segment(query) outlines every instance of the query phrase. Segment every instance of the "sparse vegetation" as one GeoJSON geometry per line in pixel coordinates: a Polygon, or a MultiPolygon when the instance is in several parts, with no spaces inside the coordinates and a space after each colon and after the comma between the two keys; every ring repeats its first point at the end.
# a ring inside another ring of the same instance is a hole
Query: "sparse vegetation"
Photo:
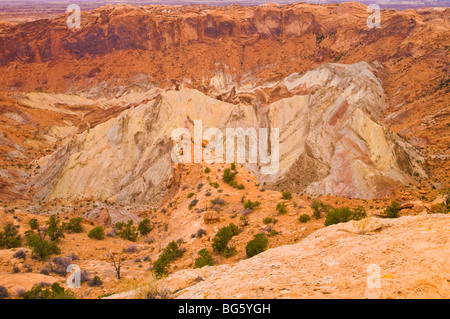
{"type": "Polygon", "coordinates": [[[254,210],[255,208],[260,206],[261,204],[262,203],[258,201],[252,202],[251,200],[247,200],[244,205],[244,208],[247,209],[254,210]]]}
{"type": "Polygon", "coordinates": [[[116,272],[116,277],[117,275],[118,280],[121,280],[121,268],[122,264],[125,260],[125,258],[118,256],[117,258],[111,254],[106,255],[108,256],[108,257],[111,261],[116,272]]]}
{"type": "Polygon", "coordinates": [[[1,232],[0,233],[0,248],[7,248],[7,249],[19,247],[22,243],[22,240],[20,235],[16,226],[10,222],[8,222],[5,226],[3,231],[1,232]]]}
{"type": "Polygon", "coordinates": [[[276,207],[276,209],[280,215],[283,215],[287,214],[287,210],[284,203],[278,203],[276,207]]]}
{"type": "Polygon", "coordinates": [[[283,191],[282,194],[282,199],[289,200],[293,199],[292,198],[292,196],[291,192],[287,191],[283,191]]]}
{"type": "Polygon", "coordinates": [[[309,206],[312,208],[313,212],[313,217],[317,219],[319,219],[322,217],[322,213],[327,213],[333,208],[329,205],[324,203],[319,200],[314,200],[312,204],[309,206]]]}
{"type": "Polygon", "coordinates": [[[63,223],[63,229],[68,231],[72,233],[80,233],[84,231],[84,229],[82,223],[83,219],[79,217],[78,218],[74,218],[70,219],[68,223],[63,223]]]}
{"type": "Polygon", "coordinates": [[[88,233],[88,237],[92,239],[101,240],[103,240],[105,236],[105,232],[103,227],[101,226],[96,226],[88,233]]]}
{"type": "Polygon", "coordinates": [[[271,217],[266,217],[264,218],[263,219],[263,223],[267,225],[268,224],[270,224],[273,220],[273,218],[271,217]]]}
{"type": "Polygon", "coordinates": [[[246,248],[246,253],[248,258],[252,257],[262,252],[267,249],[268,239],[262,234],[256,234],[252,240],[247,243],[246,248]]]}
{"type": "Polygon", "coordinates": [[[311,217],[310,216],[306,214],[302,214],[299,218],[299,222],[304,223],[308,223],[306,222],[310,221],[311,217]]]}
{"type": "Polygon", "coordinates": [[[144,236],[150,233],[153,229],[153,227],[149,219],[146,218],[140,222],[138,226],[138,230],[142,236],[144,236]]]}
{"type": "Polygon", "coordinates": [[[66,290],[57,283],[53,283],[50,289],[43,289],[42,284],[34,286],[30,291],[23,293],[22,298],[25,299],[75,299],[75,294],[69,290],[66,290]]]}
{"type": "Polygon", "coordinates": [[[222,227],[217,233],[213,239],[212,247],[214,252],[225,256],[229,256],[235,251],[235,247],[228,247],[228,244],[232,237],[239,234],[239,230],[237,226],[230,222],[229,226],[222,227]]]}
{"type": "Polygon", "coordinates": [[[158,278],[163,278],[161,277],[167,276],[171,261],[175,260],[181,257],[184,251],[179,249],[180,243],[175,241],[171,241],[164,249],[162,253],[159,257],[153,264],[153,270],[155,274],[158,278]]]}
{"type": "Polygon", "coordinates": [[[118,230],[117,235],[123,239],[135,242],[137,239],[138,233],[134,224],[133,220],[130,220],[126,223],[122,222],[116,223],[115,228],[119,229],[118,230]]]}
{"type": "MultiPolygon", "coordinates": [[[[51,239],[47,240],[46,238],[49,233],[49,227],[40,227],[37,219],[31,219],[29,223],[31,230],[25,232],[25,236],[27,245],[32,249],[32,257],[41,260],[46,260],[50,256],[54,254],[58,254],[61,252],[57,245],[57,241],[51,239]]],[[[54,235],[59,233],[57,226],[56,229],[52,229],[53,238],[59,239],[59,237],[54,235]]]]}
{"type": "Polygon", "coordinates": [[[195,260],[195,268],[201,268],[207,266],[213,266],[213,259],[209,251],[205,248],[197,252],[199,257],[195,260]]]}
{"type": "Polygon", "coordinates": [[[47,232],[46,232],[49,237],[50,240],[59,243],[61,239],[65,237],[64,234],[64,229],[59,219],[56,215],[51,215],[49,219],[46,224],[47,224],[47,232]]]}
{"type": "Polygon", "coordinates": [[[388,218],[398,218],[399,216],[400,208],[401,204],[399,202],[393,201],[392,201],[390,205],[386,208],[384,212],[388,218]]]}
{"type": "Polygon", "coordinates": [[[327,214],[325,222],[325,226],[329,226],[335,224],[351,221],[349,220],[360,220],[365,217],[366,217],[366,213],[364,208],[362,207],[358,207],[353,210],[348,207],[340,207],[338,208],[334,208],[327,214]]]}
{"type": "Polygon", "coordinates": [[[91,287],[99,287],[103,285],[103,283],[99,276],[94,276],[93,279],[89,280],[88,282],[88,286],[91,287]]]}

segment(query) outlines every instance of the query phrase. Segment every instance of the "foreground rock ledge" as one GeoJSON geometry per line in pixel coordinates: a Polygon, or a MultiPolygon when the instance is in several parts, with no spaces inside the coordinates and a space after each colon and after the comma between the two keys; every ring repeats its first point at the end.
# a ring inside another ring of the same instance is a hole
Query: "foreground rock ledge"
{"type": "MultiPolygon", "coordinates": [[[[371,218],[368,226],[361,222],[351,222],[335,225],[318,230],[297,244],[279,247],[233,265],[225,265],[178,271],[167,278],[164,283],[173,291],[176,298],[410,298],[450,298],[450,245],[450,215],[435,214],[423,216],[408,216],[391,220],[371,218]],[[379,265],[381,288],[368,288],[367,281],[376,282],[376,267],[368,265],[379,265]]],[[[111,298],[133,298],[133,292],[114,296],[111,298]]]]}

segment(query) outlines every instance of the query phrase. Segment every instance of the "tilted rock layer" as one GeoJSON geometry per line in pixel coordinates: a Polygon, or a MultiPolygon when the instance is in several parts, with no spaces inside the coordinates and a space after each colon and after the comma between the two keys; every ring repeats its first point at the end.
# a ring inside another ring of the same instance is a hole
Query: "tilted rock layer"
{"type": "Polygon", "coordinates": [[[302,75],[294,74],[274,85],[289,91],[303,93],[279,100],[264,108],[255,109],[250,105],[241,103],[236,105],[211,98],[196,90],[167,91],[156,98],[134,108],[126,110],[119,116],[77,135],[65,146],[50,156],[40,160],[43,168],[35,180],[38,198],[52,199],[59,198],[72,199],[91,198],[114,200],[121,202],[158,203],[166,192],[174,173],[171,152],[174,143],[171,139],[172,130],[185,127],[193,133],[193,121],[201,119],[204,129],[214,127],[224,130],[230,127],[254,128],[267,127],[280,130],[279,158],[279,170],[271,175],[263,175],[256,164],[247,164],[249,170],[258,176],[261,182],[280,184],[288,189],[315,193],[368,198],[389,195],[394,192],[396,183],[406,184],[413,181],[412,173],[425,174],[416,162],[417,156],[409,145],[379,123],[385,106],[384,92],[380,80],[374,75],[375,69],[364,62],[352,65],[328,64],[302,75]]]}

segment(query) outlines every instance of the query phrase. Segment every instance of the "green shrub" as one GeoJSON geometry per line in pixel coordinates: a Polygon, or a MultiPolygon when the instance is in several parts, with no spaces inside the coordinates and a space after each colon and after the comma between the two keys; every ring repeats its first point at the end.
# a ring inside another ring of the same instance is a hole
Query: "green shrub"
{"type": "Polygon", "coordinates": [[[268,224],[270,224],[273,220],[273,218],[271,217],[266,217],[263,219],[263,223],[267,225],[268,224]]]}
{"type": "Polygon", "coordinates": [[[287,210],[284,203],[278,203],[276,207],[276,209],[280,215],[283,215],[287,214],[287,210]]]}
{"type": "Polygon", "coordinates": [[[249,258],[254,256],[262,252],[267,249],[268,239],[262,234],[256,234],[253,240],[249,241],[246,246],[246,253],[249,258]]]}
{"type": "Polygon", "coordinates": [[[289,200],[293,199],[292,198],[292,196],[291,192],[287,191],[283,191],[282,194],[282,199],[289,200]]]}
{"type": "Polygon", "coordinates": [[[399,202],[393,201],[392,201],[390,206],[387,207],[384,212],[388,218],[398,218],[399,216],[400,209],[399,209],[401,205],[399,202]]]}
{"type": "Polygon", "coordinates": [[[207,175],[211,170],[209,167],[206,167],[204,171],[207,175]]]}
{"type": "Polygon", "coordinates": [[[213,266],[213,259],[210,253],[207,249],[204,248],[197,253],[199,257],[195,260],[195,268],[201,268],[205,266],[213,266]]]}
{"type": "Polygon", "coordinates": [[[339,208],[334,208],[327,214],[325,222],[325,226],[327,226],[340,223],[347,222],[351,220],[359,220],[367,216],[364,208],[363,207],[359,207],[353,210],[348,207],[341,207],[339,208]]]}
{"type": "Polygon", "coordinates": [[[216,253],[228,255],[227,254],[231,252],[227,251],[231,248],[227,247],[227,246],[232,237],[238,234],[239,234],[239,230],[237,226],[230,222],[229,226],[222,227],[217,233],[213,239],[212,248],[213,246],[213,251],[216,253]]]}
{"type": "Polygon", "coordinates": [[[313,217],[317,218],[315,219],[319,219],[322,217],[322,213],[328,213],[332,208],[331,206],[322,202],[318,200],[314,200],[312,204],[309,206],[312,208],[313,212],[313,217]]]}
{"type": "Polygon", "coordinates": [[[56,242],[60,242],[61,238],[64,238],[64,231],[63,227],[60,222],[59,218],[56,217],[56,215],[51,215],[49,219],[46,223],[48,227],[46,232],[49,237],[50,240],[56,242]]]}
{"type": "Polygon", "coordinates": [[[29,225],[32,231],[33,230],[38,230],[39,228],[39,224],[37,219],[34,218],[29,221],[29,225]]]}
{"type": "Polygon", "coordinates": [[[299,222],[303,223],[307,223],[311,218],[310,216],[306,214],[302,214],[299,218],[299,222]]]}
{"type": "Polygon", "coordinates": [[[253,202],[251,200],[247,200],[247,202],[245,202],[244,207],[246,209],[254,210],[256,207],[260,206],[261,202],[257,201],[253,202]]]}
{"type": "Polygon", "coordinates": [[[142,236],[144,236],[151,232],[153,230],[153,226],[151,224],[150,220],[146,218],[140,222],[138,226],[138,230],[142,236]]]}
{"type": "Polygon", "coordinates": [[[245,189],[245,186],[242,184],[238,184],[235,180],[233,181],[232,181],[228,184],[232,187],[240,190],[245,189]]]}
{"type": "Polygon", "coordinates": [[[18,229],[10,222],[8,222],[5,226],[3,231],[1,232],[0,233],[0,247],[9,249],[11,248],[15,248],[21,246],[22,242],[21,236],[18,233],[18,229]]]}
{"type": "Polygon", "coordinates": [[[233,256],[237,253],[236,248],[237,247],[228,247],[222,252],[222,256],[226,258],[229,258],[233,256]]]}
{"type": "Polygon", "coordinates": [[[225,169],[223,175],[222,174],[222,179],[225,183],[230,184],[233,180],[234,182],[235,177],[237,173],[236,172],[232,172],[230,168],[226,168],[228,169],[225,169]]]}
{"type": "Polygon", "coordinates": [[[217,189],[218,187],[219,189],[219,184],[216,182],[212,182],[208,183],[211,184],[209,185],[217,189]]]}
{"type": "Polygon", "coordinates": [[[25,299],[75,299],[75,294],[69,290],[66,290],[57,283],[53,283],[50,289],[43,290],[41,285],[34,286],[31,290],[24,293],[22,297],[25,299]]]}
{"type": "Polygon", "coordinates": [[[153,270],[158,278],[164,277],[164,276],[168,275],[168,271],[170,266],[170,262],[182,256],[183,251],[179,249],[180,244],[172,240],[164,249],[162,253],[159,257],[153,264],[153,270]]]}
{"type": "Polygon", "coordinates": [[[129,220],[128,223],[116,223],[116,226],[115,226],[118,230],[117,235],[126,240],[133,241],[133,242],[137,240],[138,233],[136,229],[136,227],[133,223],[133,220],[129,220]]]}
{"type": "Polygon", "coordinates": [[[279,234],[276,230],[272,229],[269,234],[268,236],[272,237],[278,235],[279,234]]]}
{"type": "Polygon", "coordinates": [[[70,219],[68,223],[64,223],[63,226],[64,229],[70,232],[75,233],[79,233],[83,232],[84,228],[83,229],[82,223],[83,219],[79,217],[78,218],[74,218],[70,219]]]}
{"type": "Polygon", "coordinates": [[[88,237],[92,239],[101,240],[103,240],[105,236],[104,228],[101,226],[96,226],[88,233],[88,237]]]}
{"type": "Polygon", "coordinates": [[[56,241],[48,241],[36,234],[32,231],[28,231],[26,234],[26,240],[27,244],[32,250],[32,256],[37,259],[42,260],[46,260],[50,256],[54,254],[58,254],[61,252],[57,245],[56,241]]]}
{"type": "Polygon", "coordinates": [[[230,165],[231,170],[236,170],[236,164],[235,163],[231,163],[231,167],[230,165]]]}
{"type": "Polygon", "coordinates": [[[195,194],[196,193],[192,193],[192,192],[188,194],[187,197],[188,198],[190,198],[194,196],[195,194]]]}

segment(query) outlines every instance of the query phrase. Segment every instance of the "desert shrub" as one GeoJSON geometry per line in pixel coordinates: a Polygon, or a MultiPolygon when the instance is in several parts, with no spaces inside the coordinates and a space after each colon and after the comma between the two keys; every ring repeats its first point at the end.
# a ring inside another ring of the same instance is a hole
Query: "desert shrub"
{"type": "Polygon", "coordinates": [[[111,229],[108,233],[107,231],[106,236],[111,237],[115,237],[118,231],[118,229],[115,228],[111,229]]]}
{"type": "Polygon", "coordinates": [[[188,206],[189,211],[191,208],[192,210],[192,207],[196,206],[198,202],[198,201],[197,199],[193,199],[188,206]]]}
{"type": "Polygon", "coordinates": [[[306,223],[311,219],[309,215],[305,214],[302,214],[299,218],[299,222],[304,223],[306,223]]]}
{"type": "Polygon", "coordinates": [[[74,218],[70,219],[68,223],[63,224],[65,230],[66,230],[72,233],[79,233],[83,232],[84,229],[82,223],[83,219],[80,217],[76,217],[78,218],[74,218]]]}
{"type": "Polygon", "coordinates": [[[20,298],[22,298],[24,293],[26,292],[24,288],[19,287],[19,288],[16,289],[16,295],[20,298]]]}
{"type": "Polygon", "coordinates": [[[213,266],[213,259],[209,251],[205,248],[197,252],[199,257],[195,260],[195,268],[201,268],[205,266],[213,266]]]}
{"type": "Polygon", "coordinates": [[[232,171],[233,170],[236,170],[236,164],[235,163],[231,163],[230,167],[232,171]]]}
{"type": "Polygon", "coordinates": [[[33,270],[32,266],[25,264],[23,264],[23,267],[27,273],[31,273],[33,270]]]}
{"type": "Polygon", "coordinates": [[[135,242],[137,239],[138,234],[136,230],[136,226],[133,224],[133,220],[129,220],[128,223],[117,223],[115,227],[119,230],[117,233],[122,239],[124,239],[135,242]]]}
{"type": "Polygon", "coordinates": [[[31,230],[38,230],[39,226],[38,220],[34,218],[35,219],[31,219],[29,222],[29,225],[31,230]]]}
{"type": "Polygon", "coordinates": [[[105,236],[104,228],[101,226],[96,226],[88,233],[88,237],[92,239],[101,240],[103,240],[105,236]]]}
{"type": "Polygon", "coordinates": [[[256,234],[252,240],[247,243],[246,248],[246,253],[249,258],[254,256],[262,252],[267,249],[268,239],[262,234],[256,234]]]}
{"type": "Polygon", "coordinates": [[[187,197],[187,198],[191,198],[196,194],[192,192],[188,194],[187,197]]]}
{"type": "Polygon", "coordinates": [[[49,219],[46,224],[48,228],[46,232],[49,237],[50,240],[58,243],[61,239],[62,238],[64,238],[64,231],[63,227],[60,222],[59,218],[56,217],[56,215],[52,215],[49,219]]]}
{"type": "Polygon", "coordinates": [[[219,189],[219,184],[216,182],[210,182],[209,185],[217,189],[218,187],[219,189]]]}
{"type": "Polygon", "coordinates": [[[183,253],[183,250],[179,249],[181,243],[175,242],[177,241],[172,241],[165,247],[162,253],[159,257],[153,264],[153,270],[158,278],[166,276],[168,272],[170,266],[170,262],[177,259],[181,257],[183,253]]]}
{"type": "Polygon", "coordinates": [[[318,200],[314,200],[312,204],[309,206],[312,208],[313,212],[313,217],[317,218],[315,219],[319,219],[322,217],[322,213],[328,213],[332,208],[331,206],[322,202],[318,200]]]}
{"type": "Polygon", "coordinates": [[[220,198],[216,198],[211,200],[212,208],[212,209],[216,211],[220,211],[222,208],[226,203],[226,201],[224,199],[220,198]]]}
{"type": "Polygon", "coordinates": [[[254,210],[256,207],[260,206],[261,202],[257,201],[253,202],[251,200],[247,200],[247,202],[245,202],[244,207],[246,209],[254,210]]]}
{"type": "Polygon", "coordinates": [[[359,220],[363,219],[367,217],[367,214],[365,208],[361,206],[359,206],[354,209],[353,208],[353,213],[352,220],[359,220]]]}
{"type": "Polygon", "coordinates": [[[72,262],[72,258],[70,257],[54,257],[52,261],[47,264],[47,268],[50,273],[53,273],[63,277],[66,276],[68,266],[73,263],[72,262]]]}
{"type": "Polygon", "coordinates": [[[190,237],[192,238],[196,238],[194,237],[200,238],[204,236],[205,234],[206,236],[206,231],[204,229],[200,228],[201,229],[197,229],[199,230],[190,237]]]}
{"type": "Polygon", "coordinates": [[[237,226],[230,222],[229,226],[222,227],[217,233],[213,239],[212,248],[213,246],[213,251],[216,253],[225,254],[223,253],[228,254],[229,247],[227,247],[228,243],[231,239],[235,235],[239,234],[239,230],[237,226]]]}
{"type": "Polygon", "coordinates": [[[233,180],[234,182],[235,177],[237,173],[236,172],[232,172],[230,168],[226,168],[228,169],[225,169],[223,175],[222,174],[222,179],[225,183],[230,184],[233,180]]]}
{"type": "Polygon", "coordinates": [[[23,299],[75,299],[75,294],[69,290],[66,290],[57,283],[53,283],[50,289],[43,289],[42,285],[38,285],[34,286],[31,290],[26,292],[22,294],[23,299]]]}
{"type": "Polygon", "coordinates": [[[287,210],[284,203],[278,203],[276,207],[276,209],[280,215],[283,215],[287,214],[287,210]]]}
{"type": "Polygon", "coordinates": [[[48,268],[43,268],[40,270],[40,274],[46,275],[50,275],[50,272],[48,268]]]}
{"type": "Polygon", "coordinates": [[[5,226],[3,231],[1,232],[0,233],[0,247],[9,249],[18,247],[22,244],[22,240],[20,235],[18,233],[18,229],[10,222],[8,222],[5,226]]]}
{"type": "Polygon", "coordinates": [[[228,247],[222,252],[222,256],[226,258],[229,258],[233,256],[237,253],[236,248],[237,247],[228,247]]]}
{"type": "Polygon", "coordinates": [[[130,253],[137,253],[139,250],[137,246],[133,244],[131,245],[130,245],[125,249],[124,250],[125,252],[130,253]]]}
{"type": "Polygon", "coordinates": [[[103,283],[99,276],[94,276],[93,279],[89,280],[88,282],[88,286],[91,287],[97,287],[102,286],[103,283]]]}
{"type": "Polygon", "coordinates": [[[19,273],[20,272],[20,268],[16,265],[13,265],[12,268],[12,273],[19,273]]]}
{"type": "Polygon", "coordinates": [[[57,245],[56,241],[49,241],[44,238],[42,238],[38,235],[32,231],[27,233],[26,234],[26,240],[27,244],[32,250],[32,256],[37,259],[42,260],[46,260],[50,256],[54,254],[58,254],[61,252],[57,245]]]}
{"type": "Polygon", "coordinates": [[[266,217],[263,219],[263,223],[267,225],[268,224],[270,224],[273,220],[273,218],[271,217],[266,217]]]}
{"type": "Polygon", "coordinates": [[[140,222],[138,226],[138,230],[142,236],[144,236],[151,232],[153,229],[153,228],[149,219],[146,218],[140,222]]]}
{"type": "Polygon", "coordinates": [[[206,167],[204,171],[207,175],[211,170],[209,167],[206,167]]]}
{"type": "Polygon", "coordinates": [[[245,189],[245,186],[243,184],[239,184],[234,180],[232,181],[228,184],[232,187],[240,190],[245,189]]]}
{"type": "Polygon", "coordinates": [[[325,222],[325,226],[327,226],[344,222],[347,222],[351,220],[359,220],[365,217],[366,215],[365,209],[363,207],[359,207],[353,210],[348,207],[341,207],[339,208],[334,208],[327,214],[325,222]]]}
{"type": "Polygon", "coordinates": [[[1,286],[0,287],[0,299],[5,299],[9,297],[9,295],[8,291],[5,287],[1,286]]]}
{"type": "Polygon", "coordinates": [[[399,202],[393,201],[392,201],[390,206],[387,207],[384,212],[388,218],[398,218],[399,216],[400,208],[401,204],[399,202]]]}
{"type": "Polygon", "coordinates": [[[292,198],[292,196],[291,192],[287,191],[282,191],[282,199],[289,200],[293,199],[292,198]]]}

